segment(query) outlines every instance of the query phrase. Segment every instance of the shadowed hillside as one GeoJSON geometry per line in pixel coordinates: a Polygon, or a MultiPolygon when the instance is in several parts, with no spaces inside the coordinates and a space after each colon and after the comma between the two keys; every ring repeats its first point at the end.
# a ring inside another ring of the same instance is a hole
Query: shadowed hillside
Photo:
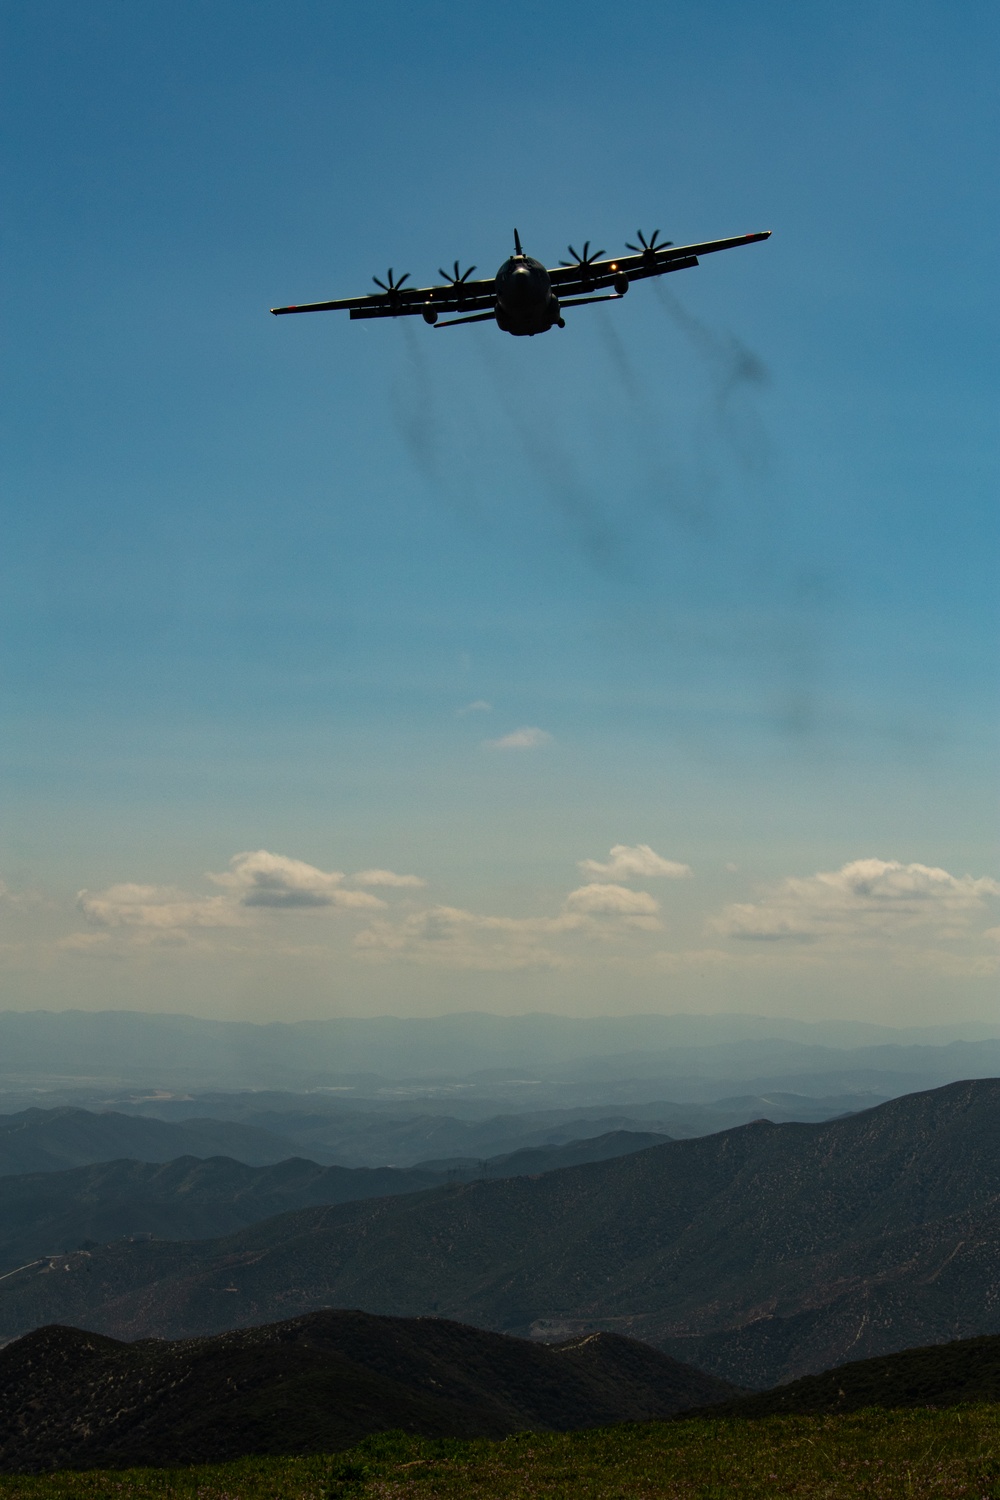
{"type": "Polygon", "coordinates": [[[631,1334],[739,1384],[759,1388],[838,1364],[849,1354],[870,1357],[914,1345],[1000,1331],[1000,1081],[983,1079],[896,1100],[867,1113],[818,1125],[755,1125],[537,1177],[477,1182],[399,1198],[307,1210],[270,1220],[226,1239],[204,1243],[112,1246],[67,1260],[68,1271],[30,1270],[0,1283],[0,1331],[8,1337],[44,1323],[69,1322],[120,1336],[194,1336],[332,1304],[400,1315],[435,1313],[492,1328],[559,1338],[598,1328],[631,1334]]]}
{"type": "Polygon", "coordinates": [[[125,1344],[68,1327],[46,1327],[0,1350],[0,1465],[7,1473],[66,1467],[152,1465],[212,1462],[254,1453],[327,1452],[352,1445],[369,1433],[395,1428],[426,1436],[499,1436],[527,1428],[569,1429],[669,1415],[693,1403],[732,1395],[732,1388],[632,1340],[604,1334],[557,1346],[536,1345],[437,1319],[401,1320],[328,1310],[286,1322],[195,1341],[125,1344]]]}
{"type": "Polygon", "coordinates": [[[438,1170],[325,1166],[295,1158],[256,1168],[223,1156],[201,1160],[190,1156],[162,1164],[123,1160],[55,1172],[0,1177],[0,1275],[32,1260],[129,1237],[178,1240],[219,1237],[278,1214],[309,1206],[375,1198],[424,1190],[458,1178],[503,1177],[536,1173],[583,1161],[607,1159],[645,1148],[664,1139],[647,1133],[618,1132],[595,1139],[519,1152],[492,1160],[434,1164],[438,1170]]]}
{"type": "Polygon", "coordinates": [[[771,1416],[851,1412],[873,1407],[896,1409],[951,1406],[961,1404],[1000,1403],[1000,1336],[987,1336],[904,1350],[884,1357],[851,1362],[759,1393],[742,1396],[691,1414],[755,1418],[771,1416]]]}

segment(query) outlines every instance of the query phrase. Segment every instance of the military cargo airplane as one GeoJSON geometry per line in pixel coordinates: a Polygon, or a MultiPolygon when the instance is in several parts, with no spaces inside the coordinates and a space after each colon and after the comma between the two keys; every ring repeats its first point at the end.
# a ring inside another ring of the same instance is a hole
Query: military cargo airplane
{"type": "Polygon", "coordinates": [[[590,252],[590,241],[584,242],[581,253],[568,246],[572,260],[550,269],[523,252],[518,230],[514,230],[514,252],[491,279],[471,280],[475,265],[462,272],[456,260],[451,274],[440,268],[443,284],[425,288],[405,287],[409,272],[396,279],[390,267],[385,281],[372,277],[380,291],[366,296],[270,309],[274,315],[347,310],[352,320],[417,315],[440,328],[493,320],[501,330],[516,336],[533,336],[564,325],[563,309],[623,298],[631,282],[697,266],[700,256],[769,238],[769,231],[679,247],[660,241],[658,229],[648,240],[638,231],[639,245],[626,245],[631,254],[603,261],[604,250],[590,252]],[[440,323],[441,314],[457,314],[440,323]]]}

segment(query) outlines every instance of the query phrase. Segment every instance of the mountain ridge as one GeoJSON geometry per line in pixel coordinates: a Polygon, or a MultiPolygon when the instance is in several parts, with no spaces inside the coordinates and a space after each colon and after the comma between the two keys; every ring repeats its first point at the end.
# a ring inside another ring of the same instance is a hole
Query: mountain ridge
{"type": "Polygon", "coordinates": [[[613,1157],[660,1142],[661,1137],[620,1132],[549,1149],[539,1148],[479,1162],[438,1164],[437,1169],[355,1168],[321,1165],[298,1156],[258,1167],[224,1157],[197,1158],[191,1155],[163,1163],[146,1163],[132,1159],[116,1160],[55,1172],[0,1177],[0,1275],[30,1261],[124,1238],[179,1240],[217,1238],[273,1216],[303,1207],[399,1195],[440,1186],[448,1181],[538,1173],[571,1164],[613,1157]]]}
{"type": "Polygon", "coordinates": [[[0,1471],[19,1472],[64,1468],[156,1466],[216,1462],[256,1453],[328,1452],[352,1446],[367,1434],[392,1428],[431,1437],[500,1437],[529,1427],[562,1430],[670,1415],[700,1400],[717,1400],[735,1394],[733,1388],[634,1341],[606,1334],[557,1346],[540,1346],[445,1320],[380,1318],[354,1311],[327,1311],[201,1340],[121,1342],[74,1328],[49,1325],[0,1350],[0,1471]]]}
{"type": "Polygon", "coordinates": [[[762,1388],[860,1356],[877,1355],[908,1346],[1000,1331],[1000,1080],[975,1080],[889,1102],[863,1114],[816,1125],[762,1123],[543,1175],[453,1185],[403,1197],[300,1210],[217,1241],[108,1246],[66,1261],[73,1275],[30,1271],[0,1284],[0,1336],[9,1338],[43,1322],[73,1323],[118,1336],[198,1336],[333,1305],[398,1316],[434,1314],[497,1330],[556,1340],[598,1330],[627,1333],[738,1385],[762,1388]]]}

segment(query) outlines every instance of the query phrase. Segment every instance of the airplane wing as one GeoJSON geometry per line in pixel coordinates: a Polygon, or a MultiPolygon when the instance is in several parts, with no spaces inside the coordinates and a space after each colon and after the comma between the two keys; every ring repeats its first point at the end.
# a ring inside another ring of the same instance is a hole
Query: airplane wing
{"type": "Polygon", "coordinates": [[[271,312],[276,315],[325,311],[348,311],[351,319],[362,319],[418,315],[432,309],[438,314],[459,312],[463,313],[492,312],[494,308],[494,280],[490,279],[420,288],[404,286],[360,297],[272,308],[271,312]]]}
{"type": "Polygon", "coordinates": [[[586,266],[577,264],[549,269],[548,274],[555,291],[560,298],[584,295],[603,288],[613,287],[616,280],[624,276],[630,282],[696,266],[703,255],[767,239],[771,232],[765,231],[686,246],[662,246],[615,258],[592,262],[586,266]]]}

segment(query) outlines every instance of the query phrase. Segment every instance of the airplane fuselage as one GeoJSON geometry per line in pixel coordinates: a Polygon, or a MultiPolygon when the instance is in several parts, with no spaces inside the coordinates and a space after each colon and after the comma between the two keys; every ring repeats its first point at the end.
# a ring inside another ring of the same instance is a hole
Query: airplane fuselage
{"type": "Polygon", "coordinates": [[[505,261],[495,276],[495,318],[500,329],[516,336],[530,336],[547,331],[554,326],[564,327],[559,302],[552,290],[548,272],[540,262],[519,252],[505,261]]]}

